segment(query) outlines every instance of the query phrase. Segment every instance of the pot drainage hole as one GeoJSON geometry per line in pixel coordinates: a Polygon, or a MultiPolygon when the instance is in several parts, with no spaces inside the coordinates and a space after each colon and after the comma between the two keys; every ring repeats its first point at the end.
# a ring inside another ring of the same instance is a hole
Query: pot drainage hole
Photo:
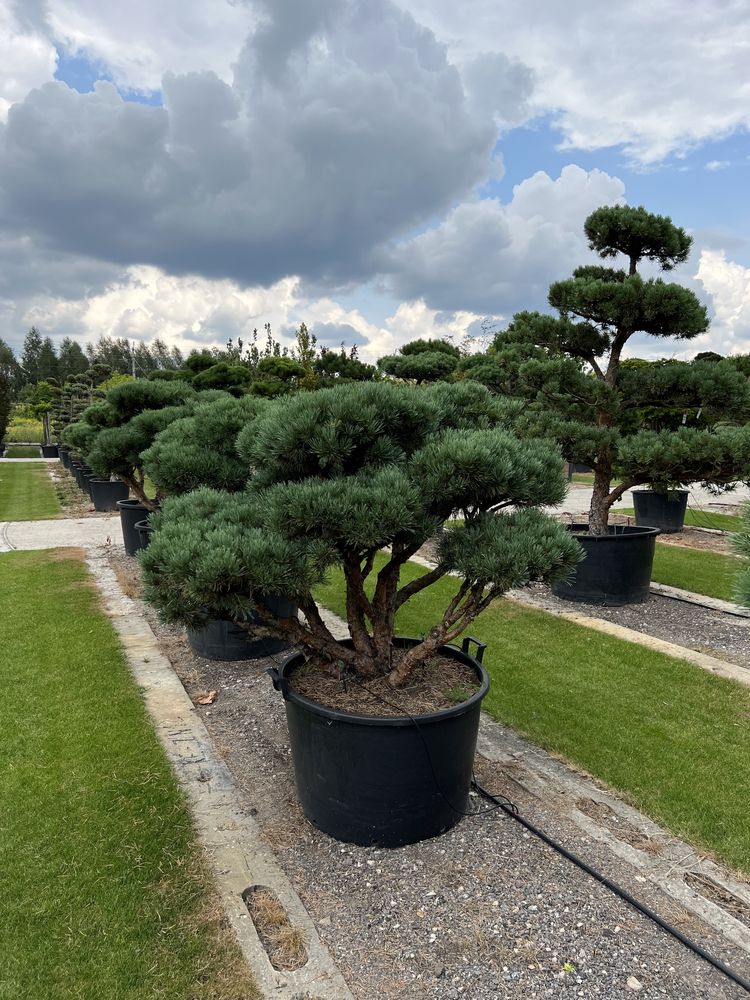
{"type": "Polygon", "coordinates": [[[257,933],[274,969],[281,971],[294,971],[304,966],[308,959],[303,932],[292,925],[285,909],[275,893],[268,887],[256,885],[248,888],[242,893],[242,897],[253,920],[257,933]]]}

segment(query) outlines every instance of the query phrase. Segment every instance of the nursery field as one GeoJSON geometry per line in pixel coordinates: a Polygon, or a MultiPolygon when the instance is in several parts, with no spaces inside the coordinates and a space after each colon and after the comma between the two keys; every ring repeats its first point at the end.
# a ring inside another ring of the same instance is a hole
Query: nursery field
{"type": "MultiPolygon", "coordinates": [[[[484,708],[549,751],[560,754],[616,790],[623,797],[676,834],[712,852],[731,866],[750,873],[750,832],[746,820],[750,799],[750,780],[746,766],[750,745],[747,723],[750,712],[750,690],[707,673],[696,666],[508,601],[500,601],[481,615],[468,631],[489,644],[484,659],[493,681],[484,708]]],[[[409,601],[399,612],[397,632],[420,636],[441,615],[457,585],[453,579],[444,579],[409,601]]],[[[341,573],[334,573],[315,595],[326,606],[341,616],[345,611],[341,573]]],[[[410,563],[403,572],[403,582],[425,571],[410,563]]]]}
{"type": "Polygon", "coordinates": [[[157,997],[199,1000],[255,1000],[259,997],[236,944],[218,916],[221,909],[194,842],[189,813],[153,731],[110,624],[102,612],[82,561],[73,553],[47,552],[0,554],[0,643],[6,667],[2,688],[6,705],[0,767],[0,863],[3,873],[3,961],[0,970],[1,1000],[56,1000],[65,996],[106,1000],[150,1000],[157,997]],[[18,628],[18,609],[34,608],[33,628],[18,628]]]}
{"type": "Polygon", "coordinates": [[[45,463],[38,463],[0,464],[0,521],[25,520],[36,520],[57,517],[61,512],[61,507],[45,463]]]}

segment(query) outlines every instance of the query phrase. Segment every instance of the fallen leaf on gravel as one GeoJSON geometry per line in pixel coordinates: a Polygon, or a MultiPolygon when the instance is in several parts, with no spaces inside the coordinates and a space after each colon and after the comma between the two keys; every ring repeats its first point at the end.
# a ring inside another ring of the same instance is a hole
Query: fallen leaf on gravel
{"type": "Polygon", "coordinates": [[[642,989],[642,984],[635,976],[631,976],[627,979],[626,984],[629,989],[633,991],[638,991],[642,989]]]}
{"type": "Polygon", "coordinates": [[[196,704],[201,705],[210,705],[214,703],[216,699],[218,694],[218,690],[211,690],[206,694],[201,696],[196,699],[196,704]]]}

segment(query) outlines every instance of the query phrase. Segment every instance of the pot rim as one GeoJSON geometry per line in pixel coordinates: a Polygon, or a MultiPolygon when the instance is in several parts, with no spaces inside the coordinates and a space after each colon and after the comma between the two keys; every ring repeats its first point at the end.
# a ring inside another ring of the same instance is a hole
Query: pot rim
{"type": "Polygon", "coordinates": [[[598,543],[617,542],[642,536],[654,536],[661,533],[661,528],[651,526],[627,525],[608,525],[608,533],[604,535],[593,535],[588,532],[589,526],[587,522],[572,522],[564,525],[576,538],[598,543]]]}
{"type": "Polygon", "coordinates": [[[128,509],[132,509],[136,507],[140,507],[150,513],[152,513],[141,501],[136,498],[127,498],[127,499],[115,501],[118,507],[124,507],[128,509]]]}
{"type": "Polygon", "coordinates": [[[688,489],[671,489],[662,491],[649,489],[637,489],[635,488],[631,490],[631,494],[644,494],[662,496],[669,496],[670,494],[679,495],[689,495],[691,491],[688,489]]]}
{"type": "MultiPolygon", "coordinates": [[[[480,685],[477,691],[467,700],[449,708],[417,715],[385,716],[365,715],[360,713],[330,708],[314,701],[291,689],[288,684],[288,675],[299,659],[305,657],[305,653],[299,650],[287,657],[277,672],[270,671],[275,688],[282,691],[284,699],[299,705],[312,712],[329,720],[368,726],[400,727],[429,725],[466,714],[482,701],[488,692],[490,683],[489,673],[480,661],[454,644],[445,644],[437,651],[454,659],[469,660],[480,678],[480,685]]],[[[402,645],[407,648],[423,641],[414,637],[394,636],[394,645],[402,645]]],[[[352,639],[341,640],[341,645],[353,646],[352,639]]]]}

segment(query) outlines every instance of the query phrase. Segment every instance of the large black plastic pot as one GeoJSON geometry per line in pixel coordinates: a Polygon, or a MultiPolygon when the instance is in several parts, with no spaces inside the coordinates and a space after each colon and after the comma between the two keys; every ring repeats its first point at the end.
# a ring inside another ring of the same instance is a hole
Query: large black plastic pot
{"type": "Polygon", "coordinates": [[[659,528],[663,533],[677,533],[683,530],[689,490],[680,490],[659,492],[646,490],[637,490],[632,493],[634,505],[636,524],[640,526],[651,526],[659,528]]]}
{"type": "MultiPolygon", "coordinates": [[[[187,632],[189,644],[195,653],[202,657],[223,661],[231,661],[257,659],[275,654],[289,648],[290,643],[286,640],[273,635],[252,637],[242,628],[227,618],[213,618],[208,620],[204,626],[199,628],[189,628],[187,632]]],[[[296,616],[298,608],[285,598],[268,595],[264,599],[264,603],[275,616],[287,618],[296,616]]],[[[263,626],[263,619],[251,612],[244,617],[248,623],[263,626]]]]}
{"type": "Polygon", "coordinates": [[[41,445],[42,458],[59,458],[59,446],[56,444],[50,444],[48,445],[41,445]]]}
{"type": "MultiPolygon", "coordinates": [[[[394,848],[439,835],[455,826],[467,810],[482,700],[489,689],[489,677],[481,662],[485,645],[479,644],[476,658],[468,654],[470,639],[466,638],[461,649],[447,644],[439,652],[474,668],[481,686],[467,702],[442,711],[416,716],[376,717],[329,709],[298,694],[288,685],[292,672],[306,661],[303,653],[295,653],[279,669],[270,671],[275,687],[282,692],[285,702],[297,793],[305,815],[316,827],[340,841],[394,848]]],[[[396,638],[393,645],[405,649],[420,641],[412,638],[396,638]]],[[[342,643],[351,647],[351,639],[342,643]]]]}
{"type": "Polygon", "coordinates": [[[553,591],[559,598],[595,604],[618,606],[645,601],[649,594],[656,536],[660,533],[658,528],[617,525],[610,525],[606,536],[587,535],[588,525],[584,523],[574,523],[569,526],[584,550],[585,558],[578,564],[572,582],[553,585],[553,591]]]}
{"type": "Polygon", "coordinates": [[[140,544],[140,549],[142,550],[147,548],[150,542],[151,536],[154,530],[148,519],[145,519],[135,524],[135,528],[138,533],[140,544]]]}
{"type": "Polygon", "coordinates": [[[90,495],[96,511],[104,512],[118,511],[117,505],[118,501],[127,499],[129,490],[126,484],[118,480],[112,481],[94,477],[89,479],[90,495]]]}
{"type": "Polygon", "coordinates": [[[142,548],[140,536],[136,526],[138,522],[144,520],[150,512],[146,506],[136,499],[125,499],[116,501],[116,506],[120,512],[121,524],[125,549],[127,554],[133,556],[142,548]]]}
{"type": "Polygon", "coordinates": [[[70,469],[70,454],[68,450],[60,446],[59,451],[59,456],[61,461],[63,465],[66,469],[70,469]]]}

